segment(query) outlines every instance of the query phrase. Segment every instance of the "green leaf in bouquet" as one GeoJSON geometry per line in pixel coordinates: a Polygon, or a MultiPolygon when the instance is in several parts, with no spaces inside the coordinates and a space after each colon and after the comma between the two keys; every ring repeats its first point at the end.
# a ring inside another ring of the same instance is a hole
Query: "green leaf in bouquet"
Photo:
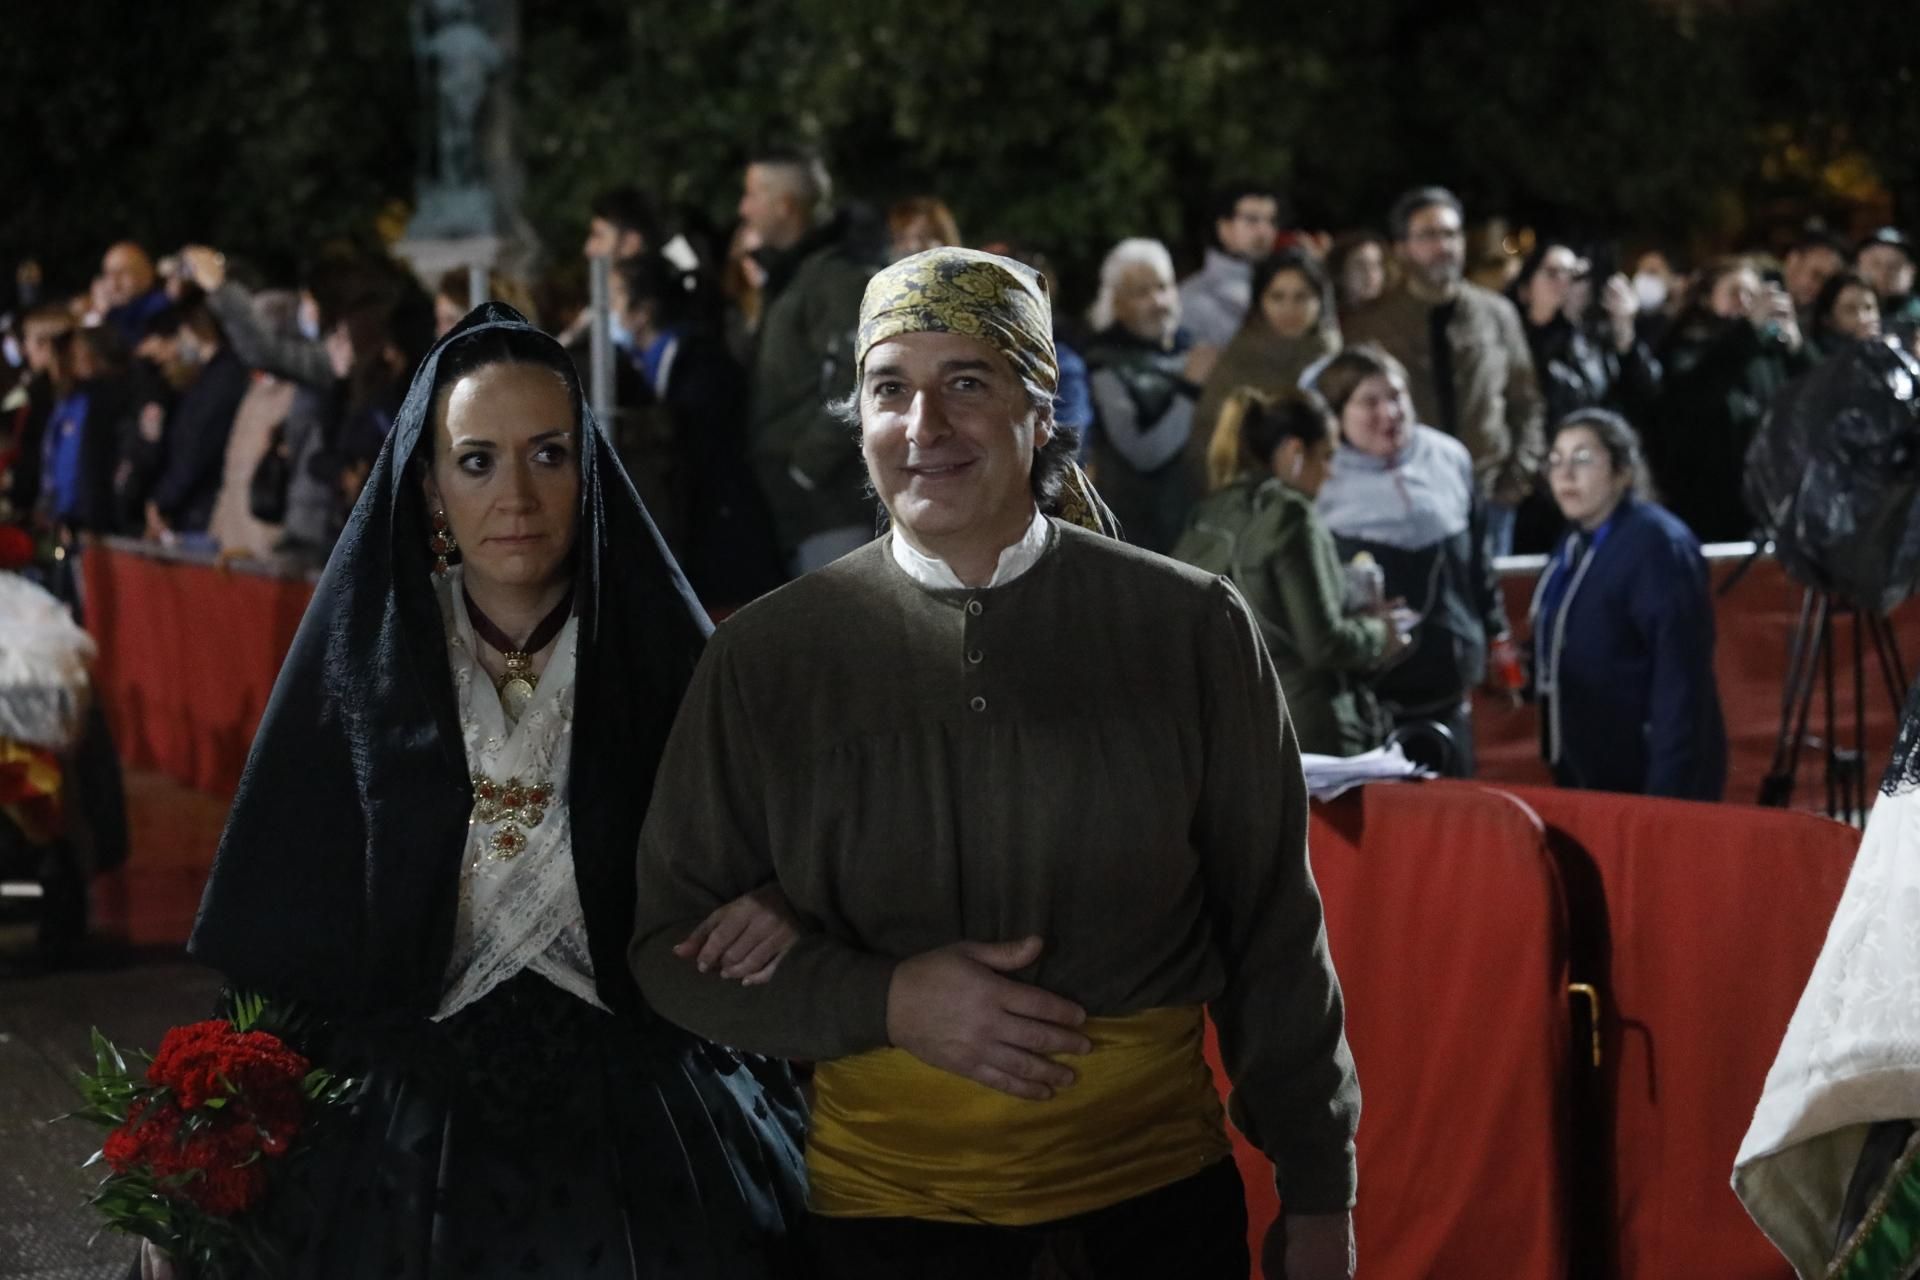
{"type": "Polygon", "coordinates": [[[128,1074],[126,1063],[121,1051],[95,1027],[91,1029],[91,1040],[96,1062],[96,1074],[103,1079],[113,1075],[124,1079],[128,1074]]]}
{"type": "Polygon", "coordinates": [[[230,993],[228,1020],[234,1031],[243,1033],[255,1029],[265,1013],[267,1005],[265,999],[257,993],[234,991],[230,993]]]}

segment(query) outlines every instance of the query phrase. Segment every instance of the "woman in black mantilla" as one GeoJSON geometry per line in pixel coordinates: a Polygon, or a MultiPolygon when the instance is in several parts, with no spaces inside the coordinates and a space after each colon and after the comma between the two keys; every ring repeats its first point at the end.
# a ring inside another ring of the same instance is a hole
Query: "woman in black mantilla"
{"type": "MultiPolygon", "coordinates": [[[[697,1041],[648,1012],[623,963],[633,919],[635,852],[657,760],[709,626],[584,403],[575,371],[559,345],[501,305],[473,312],[424,361],[295,640],[251,754],[189,947],[238,987],[291,1003],[323,1029],[305,1046],[330,1066],[366,1079],[351,1115],[291,1172],[287,1189],[264,1209],[293,1276],[775,1277],[791,1274],[789,1234],[802,1217],[804,1108],[787,1067],[697,1041]]],[[[790,931],[777,898],[732,903],[730,923],[704,951],[747,980],[764,977],[790,931]]]]}

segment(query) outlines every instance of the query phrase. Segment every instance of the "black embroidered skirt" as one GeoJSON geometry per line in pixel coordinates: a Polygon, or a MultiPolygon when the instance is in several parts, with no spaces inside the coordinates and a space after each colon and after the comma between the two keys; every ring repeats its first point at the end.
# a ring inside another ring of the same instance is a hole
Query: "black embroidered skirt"
{"type": "Polygon", "coordinates": [[[788,1066],[711,1046],[658,1019],[642,1022],[611,1016],[525,972],[444,1022],[399,1036],[343,1038],[342,1056],[368,1059],[367,1084],[354,1110],[299,1166],[269,1212],[286,1257],[286,1275],[314,1280],[439,1280],[443,1277],[550,1277],[559,1280],[783,1280],[803,1274],[805,1108],[788,1066]]]}

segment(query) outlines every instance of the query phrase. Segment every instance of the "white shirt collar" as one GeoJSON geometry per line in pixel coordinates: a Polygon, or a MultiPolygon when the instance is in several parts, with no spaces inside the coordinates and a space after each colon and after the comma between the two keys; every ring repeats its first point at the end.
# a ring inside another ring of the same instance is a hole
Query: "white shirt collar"
{"type": "MultiPolygon", "coordinates": [[[[985,587],[990,588],[1007,585],[1032,568],[1047,550],[1051,529],[1049,520],[1037,510],[1021,538],[1000,553],[995,570],[985,587]]],[[[935,590],[964,590],[968,589],[945,561],[925,555],[909,544],[896,529],[890,539],[893,557],[901,569],[922,586],[935,590]]]]}

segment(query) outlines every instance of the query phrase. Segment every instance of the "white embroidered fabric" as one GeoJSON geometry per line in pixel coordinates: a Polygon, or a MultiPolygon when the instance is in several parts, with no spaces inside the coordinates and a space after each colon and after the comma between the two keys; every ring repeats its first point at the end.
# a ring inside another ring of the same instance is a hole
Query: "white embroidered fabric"
{"type": "Polygon", "coordinates": [[[1920,790],[1909,788],[1879,797],[1818,960],[1794,1013],[1735,1164],[1733,1185],[1752,1217],[1804,1278],[1825,1274],[1852,1172],[1872,1123],[1920,1117],[1920,790]]]}
{"type": "Polygon", "coordinates": [[[600,1008],[572,859],[566,788],[569,767],[578,618],[570,618],[563,628],[524,718],[514,725],[505,714],[492,681],[480,665],[473,630],[460,601],[460,570],[456,567],[435,581],[447,634],[456,697],[470,774],[497,782],[548,783],[553,794],[541,822],[524,830],[526,846],[512,858],[497,857],[493,842],[501,824],[470,821],[462,865],[455,936],[445,989],[435,1019],[443,1019],[471,1004],[517,973],[528,969],[600,1008]]]}
{"type": "Polygon", "coordinates": [[[30,746],[58,752],[71,748],[82,732],[90,691],[89,667],[96,653],[94,642],[53,595],[18,574],[0,571],[0,736],[30,746]]]}

